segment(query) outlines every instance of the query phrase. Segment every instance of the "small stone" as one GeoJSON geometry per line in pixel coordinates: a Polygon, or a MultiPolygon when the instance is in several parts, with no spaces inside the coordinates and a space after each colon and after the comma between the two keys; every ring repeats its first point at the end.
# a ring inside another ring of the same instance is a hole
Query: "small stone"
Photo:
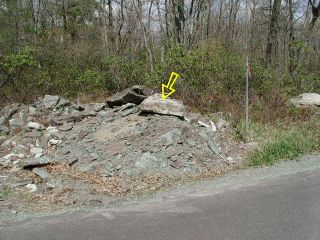
{"type": "Polygon", "coordinates": [[[30,192],[34,192],[37,191],[37,186],[34,184],[28,184],[27,183],[26,188],[30,190],[30,192]]]}
{"type": "Polygon", "coordinates": [[[32,179],[23,179],[21,180],[20,180],[10,185],[13,187],[13,188],[27,186],[25,185],[32,184],[32,179]]]}
{"type": "Polygon", "coordinates": [[[124,117],[129,115],[132,114],[139,112],[139,109],[136,107],[132,107],[134,108],[128,109],[126,110],[121,112],[121,116],[124,117]]]}
{"type": "Polygon", "coordinates": [[[77,140],[80,141],[81,140],[88,135],[88,133],[82,130],[78,133],[77,138],[77,140]]]}
{"type": "Polygon", "coordinates": [[[17,172],[21,170],[20,167],[19,167],[16,165],[14,165],[10,170],[11,173],[13,173],[17,172]]]}
{"type": "Polygon", "coordinates": [[[40,139],[40,144],[42,148],[46,148],[48,145],[48,143],[51,137],[51,135],[46,133],[47,134],[42,135],[40,139]]]}
{"type": "Polygon", "coordinates": [[[40,158],[45,155],[43,153],[39,153],[35,155],[35,158],[40,158]]]}
{"type": "Polygon", "coordinates": [[[4,136],[0,136],[0,144],[1,146],[3,142],[4,143],[5,142],[7,138],[4,136]]]}
{"type": "Polygon", "coordinates": [[[5,168],[9,167],[11,164],[10,160],[2,158],[0,158],[0,166],[4,167],[5,168]]]}
{"type": "Polygon", "coordinates": [[[24,154],[16,154],[12,153],[7,155],[1,158],[5,159],[3,160],[13,160],[20,159],[24,157],[24,154]]]}
{"type": "Polygon", "coordinates": [[[210,140],[208,138],[207,143],[209,147],[215,154],[220,155],[220,151],[219,147],[210,140]]]}
{"type": "Polygon", "coordinates": [[[37,130],[41,129],[41,125],[39,123],[33,122],[29,122],[28,124],[28,128],[32,129],[36,129],[37,130]]]}
{"type": "Polygon", "coordinates": [[[57,109],[65,107],[70,105],[72,103],[67,99],[62,97],[58,97],[59,99],[58,103],[55,105],[56,110],[57,109]]]}
{"type": "Polygon", "coordinates": [[[202,115],[200,113],[186,112],[184,115],[184,120],[185,120],[189,123],[191,124],[199,122],[197,121],[202,118],[202,115]]]}
{"type": "Polygon", "coordinates": [[[28,112],[29,110],[29,115],[34,116],[37,114],[37,109],[36,108],[31,106],[30,108],[29,106],[28,112]]]}
{"type": "Polygon", "coordinates": [[[22,168],[25,169],[31,169],[37,167],[43,166],[53,163],[53,160],[49,158],[45,157],[41,157],[41,158],[31,160],[31,161],[26,162],[22,164],[22,168]]]}
{"type": "Polygon", "coordinates": [[[199,125],[204,127],[208,128],[212,127],[210,125],[204,122],[199,120],[198,123],[199,125]]]}
{"type": "Polygon", "coordinates": [[[228,128],[230,125],[228,122],[221,118],[221,120],[220,118],[217,124],[217,128],[220,130],[225,129],[223,128],[228,128]]]}
{"type": "Polygon", "coordinates": [[[40,154],[43,153],[44,150],[42,148],[32,147],[30,150],[30,152],[34,155],[40,154]]]}
{"type": "Polygon", "coordinates": [[[68,161],[68,165],[71,166],[75,164],[77,161],[78,163],[78,157],[72,157],[74,158],[70,158],[68,161]]]}
{"type": "Polygon", "coordinates": [[[143,169],[146,171],[157,171],[162,168],[164,168],[167,166],[166,162],[162,160],[163,159],[157,157],[153,154],[150,152],[146,152],[144,153],[143,153],[140,159],[139,159],[135,162],[135,166],[139,169],[143,169]]]}
{"type": "Polygon", "coordinates": [[[59,132],[59,130],[55,127],[48,127],[47,130],[48,133],[51,134],[58,134],[59,132]]]}
{"type": "Polygon", "coordinates": [[[87,115],[91,117],[96,117],[98,113],[94,111],[89,111],[87,115]]]}
{"type": "Polygon", "coordinates": [[[62,155],[67,155],[71,153],[71,151],[67,149],[67,150],[62,151],[62,155]]]}
{"type": "Polygon", "coordinates": [[[67,131],[70,131],[73,127],[73,123],[64,123],[63,125],[58,127],[58,129],[61,131],[65,131],[63,132],[67,131]]]}
{"type": "Polygon", "coordinates": [[[168,132],[164,134],[159,137],[160,141],[160,144],[163,146],[169,146],[174,144],[175,143],[180,143],[181,141],[181,137],[182,133],[180,129],[176,128],[173,128],[168,132]]]}
{"type": "Polygon", "coordinates": [[[215,122],[210,121],[212,131],[215,132],[217,131],[217,128],[215,124],[213,123],[215,122]]]}
{"type": "Polygon", "coordinates": [[[50,176],[50,174],[45,170],[41,168],[34,168],[32,171],[41,178],[44,179],[48,179],[50,176]]]}
{"type": "Polygon", "coordinates": [[[9,122],[9,126],[13,129],[17,129],[22,127],[22,126],[18,120],[16,119],[10,119],[9,122]]]}
{"type": "Polygon", "coordinates": [[[114,109],[114,112],[122,111],[121,112],[126,110],[128,109],[132,109],[130,108],[136,107],[136,104],[132,103],[127,103],[119,107],[114,109]]]}
{"type": "Polygon", "coordinates": [[[4,124],[6,120],[6,118],[4,117],[0,117],[0,126],[4,125],[4,124]]]}
{"type": "Polygon", "coordinates": [[[1,126],[0,124],[0,136],[4,136],[9,134],[10,132],[9,128],[5,127],[7,126],[1,126]]]}
{"type": "Polygon", "coordinates": [[[186,140],[189,146],[191,147],[195,147],[197,144],[193,139],[189,138],[186,140]]]}
{"type": "Polygon", "coordinates": [[[228,165],[232,165],[236,164],[236,161],[231,157],[227,157],[225,161],[228,165]]]}
{"type": "Polygon", "coordinates": [[[104,103],[98,103],[94,105],[93,109],[95,112],[99,112],[103,110],[104,109],[106,104],[104,103]]]}
{"type": "Polygon", "coordinates": [[[110,111],[100,111],[97,116],[101,118],[107,118],[111,116],[112,114],[112,112],[110,111]]]}
{"type": "Polygon", "coordinates": [[[175,161],[171,163],[170,162],[170,166],[176,169],[179,169],[183,167],[182,164],[183,163],[179,160],[177,160],[175,161]]]}
{"type": "Polygon", "coordinates": [[[62,140],[58,140],[53,139],[49,140],[49,144],[52,145],[58,145],[62,143],[62,140]]]}
{"type": "Polygon", "coordinates": [[[54,108],[57,104],[59,100],[59,96],[45,95],[43,101],[45,107],[49,109],[54,108]]]}
{"type": "Polygon", "coordinates": [[[90,153],[91,158],[92,157],[91,161],[97,160],[99,157],[99,155],[95,153],[90,153]]]}
{"type": "Polygon", "coordinates": [[[55,139],[59,139],[62,138],[61,134],[60,134],[58,129],[55,127],[50,127],[50,130],[48,127],[47,131],[49,135],[50,134],[51,137],[55,139]]]}
{"type": "Polygon", "coordinates": [[[17,145],[14,149],[13,147],[12,153],[19,154],[25,154],[28,150],[28,148],[23,145],[17,145]]]}
{"type": "Polygon", "coordinates": [[[117,170],[119,170],[123,167],[121,165],[117,165],[115,168],[117,170]]]}

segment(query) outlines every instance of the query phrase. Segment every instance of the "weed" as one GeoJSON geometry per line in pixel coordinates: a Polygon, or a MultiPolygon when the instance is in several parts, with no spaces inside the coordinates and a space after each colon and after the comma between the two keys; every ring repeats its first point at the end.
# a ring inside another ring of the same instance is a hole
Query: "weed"
{"type": "Polygon", "coordinates": [[[8,197],[10,193],[10,189],[8,188],[3,188],[5,189],[0,189],[0,199],[4,199],[8,197]]]}
{"type": "Polygon", "coordinates": [[[275,127],[273,128],[259,128],[256,133],[257,134],[256,138],[259,139],[263,138],[268,139],[261,148],[257,149],[251,154],[250,159],[250,166],[271,165],[278,161],[282,159],[295,159],[300,155],[319,150],[320,148],[320,138],[319,119],[316,118],[312,120],[295,126],[290,126],[291,130],[290,131],[275,127]]]}

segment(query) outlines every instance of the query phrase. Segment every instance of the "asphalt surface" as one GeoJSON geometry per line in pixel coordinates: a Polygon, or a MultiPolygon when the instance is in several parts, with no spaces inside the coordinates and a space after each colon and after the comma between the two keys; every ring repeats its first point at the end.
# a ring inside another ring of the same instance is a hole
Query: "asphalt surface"
{"type": "MultiPolygon", "coordinates": [[[[178,191],[165,194],[156,199],[138,204],[108,209],[82,210],[53,215],[13,220],[6,220],[0,221],[0,239],[25,240],[45,239],[49,240],[60,239],[68,240],[97,239],[105,239],[116,240],[120,239],[137,240],[151,239],[160,240],[172,239],[209,240],[248,240],[252,239],[259,240],[297,240],[320,239],[320,179],[319,156],[312,158],[316,166],[313,170],[301,167],[300,171],[292,167],[293,170],[273,176],[278,168],[258,169],[252,170],[251,175],[259,176],[249,180],[236,183],[229,179],[228,184],[205,182],[187,191],[178,191]],[[268,172],[273,172],[269,177],[268,172]],[[262,177],[263,173],[266,177],[262,177]]],[[[250,170],[237,175],[250,175],[250,170]]]]}

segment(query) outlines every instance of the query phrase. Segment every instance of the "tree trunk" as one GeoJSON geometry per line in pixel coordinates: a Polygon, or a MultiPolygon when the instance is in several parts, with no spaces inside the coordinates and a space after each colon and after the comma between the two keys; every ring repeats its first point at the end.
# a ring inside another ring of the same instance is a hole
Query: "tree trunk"
{"type": "Polygon", "coordinates": [[[164,33],[164,28],[161,14],[160,7],[160,0],[156,0],[156,4],[158,15],[160,28],[161,44],[161,55],[160,60],[162,65],[164,61],[164,50],[166,45],[164,33]]]}
{"type": "Polygon", "coordinates": [[[278,24],[280,13],[281,4],[281,0],[274,0],[270,21],[269,33],[268,36],[267,40],[266,57],[266,62],[268,66],[272,65],[273,59],[278,53],[277,54],[278,49],[278,45],[277,41],[279,28],[278,24]]]}
{"type": "Polygon", "coordinates": [[[144,45],[148,53],[150,64],[150,69],[152,73],[154,70],[154,61],[153,63],[154,58],[152,52],[147,36],[147,32],[145,27],[143,23],[143,11],[142,4],[140,0],[137,0],[138,8],[137,6],[138,20],[140,24],[141,30],[143,34],[144,45]]]}
{"type": "Polygon", "coordinates": [[[108,0],[108,24],[110,40],[111,44],[110,48],[111,50],[116,48],[115,43],[114,28],[113,11],[112,0],[108,0]]]}
{"type": "Polygon", "coordinates": [[[295,37],[294,28],[294,7],[293,0],[288,0],[289,16],[289,40],[288,44],[289,60],[289,70],[291,77],[297,88],[300,88],[300,84],[297,82],[296,73],[296,69],[297,65],[296,61],[296,56],[294,46],[295,37]]]}

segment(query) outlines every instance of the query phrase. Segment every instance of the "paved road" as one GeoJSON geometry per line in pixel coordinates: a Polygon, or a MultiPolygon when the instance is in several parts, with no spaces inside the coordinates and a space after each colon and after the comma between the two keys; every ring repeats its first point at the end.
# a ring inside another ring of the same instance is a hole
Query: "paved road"
{"type": "Polygon", "coordinates": [[[245,183],[222,186],[213,186],[207,184],[186,193],[175,193],[165,196],[158,200],[136,205],[116,208],[85,211],[78,211],[51,216],[47,216],[22,220],[0,221],[0,240],[10,239],[14,240],[43,239],[49,240],[60,239],[66,240],[99,239],[118,240],[122,239],[135,240],[165,240],[169,239],[212,240],[293,240],[299,239],[304,240],[320,240],[320,169],[264,179],[253,183],[245,183]]]}

